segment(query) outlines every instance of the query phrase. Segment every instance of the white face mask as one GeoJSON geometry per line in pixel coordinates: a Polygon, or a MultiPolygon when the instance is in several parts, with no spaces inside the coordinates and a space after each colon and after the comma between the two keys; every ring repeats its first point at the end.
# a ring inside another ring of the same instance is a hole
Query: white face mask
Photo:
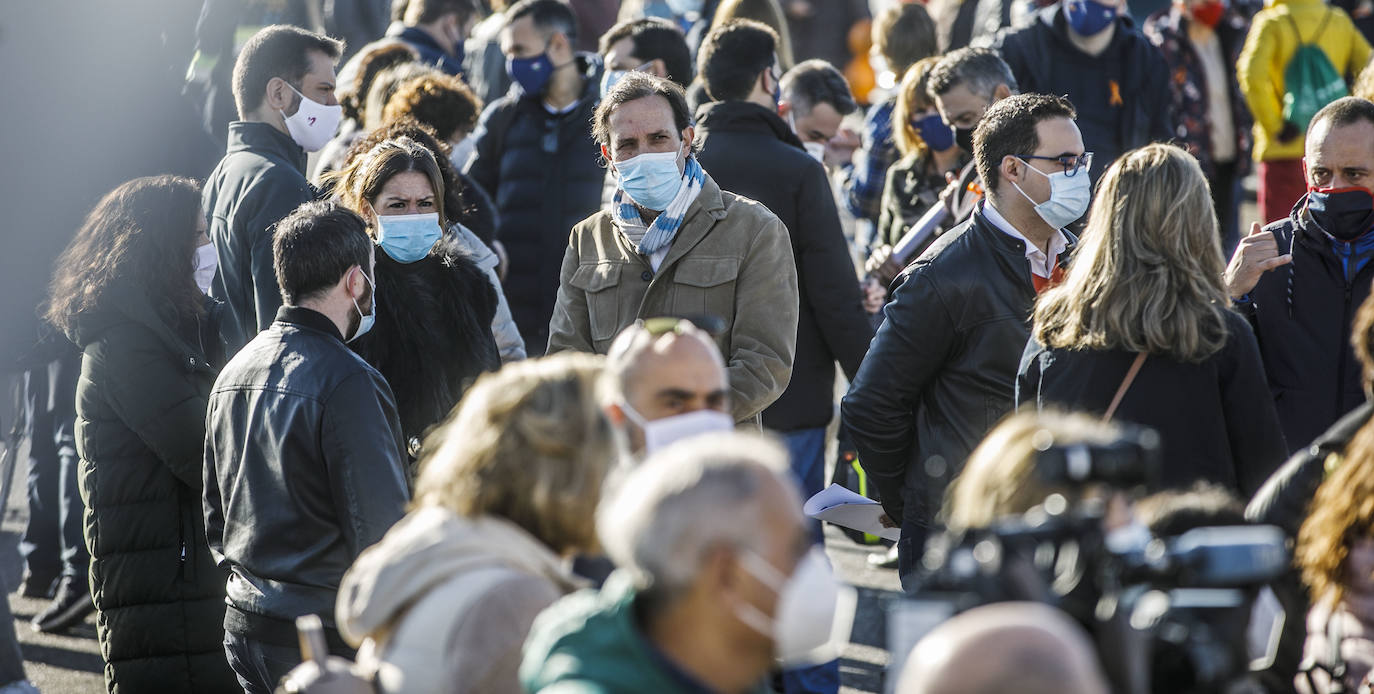
{"type": "Polygon", "coordinates": [[[677,441],[709,433],[733,431],[734,423],[732,416],[715,410],[705,409],[648,421],[626,402],[621,401],[620,406],[623,412],[643,431],[645,440],[645,455],[649,455],[677,441]]]}
{"type": "Polygon", "coordinates": [[[197,247],[194,262],[194,278],[197,285],[203,293],[208,294],[218,266],[216,249],[212,242],[197,247]]]}
{"type": "Polygon", "coordinates": [[[332,139],[342,118],[342,107],[338,105],[329,106],[314,101],[306,97],[288,83],[289,87],[301,97],[301,102],[296,112],[290,116],[279,110],[285,122],[288,132],[296,143],[308,152],[314,152],[319,150],[332,139]]]}
{"type": "Polygon", "coordinates": [[[826,144],[818,142],[804,142],[803,145],[809,155],[818,162],[824,165],[824,158],[826,150],[826,144]]]}
{"type": "Polygon", "coordinates": [[[350,343],[367,333],[372,329],[375,323],[378,306],[378,301],[375,283],[364,273],[361,273],[371,288],[372,300],[371,313],[364,315],[356,298],[352,298],[355,308],[358,312],[360,317],[360,322],[358,327],[354,333],[346,338],[345,341],[350,343]]]}
{"type": "Polygon", "coordinates": [[[798,564],[790,577],[785,576],[767,561],[751,551],[741,553],[740,562],[748,572],[778,595],[778,602],[771,618],[752,605],[740,603],[735,607],[736,615],[744,624],[773,639],[775,656],[785,667],[826,662],[838,656],[838,645],[847,641],[852,624],[856,597],[851,587],[839,585],[821,549],[813,548],[798,564]]]}
{"type": "Polygon", "coordinates": [[[461,140],[451,144],[450,162],[457,171],[462,171],[475,151],[475,140],[470,134],[461,140]]]}
{"type": "Polygon", "coordinates": [[[1016,183],[1012,183],[1024,197],[1035,205],[1035,210],[1047,224],[1056,229],[1062,229],[1077,220],[1088,210],[1092,194],[1091,181],[1086,168],[1077,172],[1075,176],[1069,176],[1067,172],[1045,173],[1027,163],[1027,168],[1049,179],[1051,184],[1051,196],[1046,202],[1037,204],[1016,183]]]}

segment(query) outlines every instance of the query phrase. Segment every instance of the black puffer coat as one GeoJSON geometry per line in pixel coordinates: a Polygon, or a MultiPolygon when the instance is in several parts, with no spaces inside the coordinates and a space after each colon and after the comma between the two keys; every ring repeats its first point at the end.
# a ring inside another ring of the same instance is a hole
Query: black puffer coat
{"type": "Polygon", "coordinates": [[[475,131],[475,154],[466,171],[495,201],[499,213],[497,239],[504,244],[510,259],[508,275],[503,286],[512,314],[531,357],[543,354],[548,343],[550,323],[559,286],[561,266],[572,227],[600,209],[605,170],[600,164],[600,149],[591,134],[591,119],[598,102],[601,61],[595,54],[577,54],[577,68],[586,80],[581,98],[568,114],[551,114],[544,108],[542,95],[527,94],[516,83],[506,95],[487,106],[475,131]]]}
{"type": "Polygon", "coordinates": [[[482,372],[498,370],[502,362],[490,328],[496,309],[496,291],[485,274],[446,236],[425,258],[410,264],[399,263],[379,248],[376,253],[377,315],[375,328],[349,345],[355,352],[384,376],[393,391],[405,440],[422,439],[426,430],[446,417],[468,387],[482,372]]]}
{"type": "Polygon", "coordinates": [[[85,504],[85,539],[91,555],[90,584],[98,614],[98,632],[109,692],[241,692],[228,666],[222,646],[226,573],[217,568],[208,551],[201,507],[204,427],[207,398],[224,354],[218,327],[223,310],[216,304],[195,330],[180,334],[159,317],[149,300],[132,290],[110,302],[107,311],[80,316],[70,338],[84,350],[76,403],[80,490],[85,504]]]}

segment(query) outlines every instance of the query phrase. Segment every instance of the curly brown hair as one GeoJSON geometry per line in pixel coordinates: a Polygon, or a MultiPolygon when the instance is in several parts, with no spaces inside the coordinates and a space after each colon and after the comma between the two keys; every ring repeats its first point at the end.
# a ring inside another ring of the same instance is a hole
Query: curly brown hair
{"type": "Polygon", "coordinates": [[[131,293],[145,295],[159,316],[176,330],[198,319],[204,312],[204,296],[195,282],[193,272],[195,251],[198,244],[197,218],[202,215],[199,183],[189,178],[165,175],[132,179],[105,195],[88,215],[76,235],[58,259],[45,315],[49,322],[69,335],[73,333],[81,316],[102,312],[131,293]]]}
{"type": "Polygon", "coordinates": [[[482,109],[482,101],[460,78],[443,74],[432,74],[408,80],[402,84],[386,103],[382,116],[384,123],[408,116],[433,129],[437,134],[446,139],[450,138],[456,131],[471,132],[475,126],[482,109]]]}
{"type": "Polygon", "coordinates": [[[1338,603],[1344,594],[1346,561],[1351,547],[1358,539],[1370,537],[1374,522],[1374,421],[1362,427],[1352,440],[1339,461],[1328,459],[1328,463],[1339,463],[1318,488],[1309,508],[1309,513],[1300,530],[1294,559],[1314,603],[1325,598],[1338,603]]]}

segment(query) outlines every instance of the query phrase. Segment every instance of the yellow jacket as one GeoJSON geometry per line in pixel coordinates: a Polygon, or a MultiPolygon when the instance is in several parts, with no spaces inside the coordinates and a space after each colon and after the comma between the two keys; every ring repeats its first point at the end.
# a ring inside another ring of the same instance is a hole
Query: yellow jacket
{"type": "Polygon", "coordinates": [[[1265,161],[1302,158],[1304,151],[1304,136],[1281,145],[1275,138],[1282,126],[1282,109],[1285,70],[1300,42],[1288,17],[1292,17],[1304,41],[1312,41],[1328,12],[1330,17],[1316,42],[1326,54],[1335,69],[1351,83],[1370,59],[1371,48],[1343,10],[1329,6],[1321,0],[1268,0],[1267,7],[1255,16],[1237,63],[1239,85],[1254,117],[1254,160],[1265,161]]]}

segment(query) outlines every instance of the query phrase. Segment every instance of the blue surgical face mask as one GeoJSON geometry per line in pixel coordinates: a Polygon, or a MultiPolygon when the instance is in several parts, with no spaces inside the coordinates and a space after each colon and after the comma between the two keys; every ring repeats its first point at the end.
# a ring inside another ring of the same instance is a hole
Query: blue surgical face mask
{"type": "Polygon", "coordinates": [[[600,85],[600,97],[604,100],[606,96],[618,81],[630,72],[626,70],[605,70],[603,74],[600,85]]]}
{"type": "Polygon", "coordinates": [[[1047,224],[1056,229],[1063,229],[1081,217],[1088,209],[1092,195],[1091,181],[1086,169],[1078,171],[1076,175],[1069,176],[1067,172],[1045,173],[1027,163],[1027,168],[1049,179],[1051,184],[1051,194],[1049,199],[1043,203],[1036,204],[1017,184],[1013,183],[1017,190],[1029,201],[1035,204],[1035,210],[1047,224]]]}
{"type": "Polygon", "coordinates": [[[532,95],[541,94],[552,75],[554,66],[548,55],[547,48],[543,53],[531,58],[507,58],[507,72],[513,81],[519,84],[525,92],[532,95]]]}
{"type": "Polygon", "coordinates": [[[1092,36],[1098,34],[1112,24],[1117,15],[1117,8],[1092,0],[1065,0],[1064,9],[1067,21],[1074,31],[1083,36],[1092,36]]]}
{"type": "Polygon", "coordinates": [[[620,188],[638,205],[648,210],[663,211],[672,202],[683,182],[682,172],[677,163],[679,151],[647,153],[615,163],[620,188]]]}
{"type": "Polygon", "coordinates": [[[377,243],[388,256],[401,263],[413,263],[427,256],[430,250],[442,235],[438,213],[381,216],[377,215],[377,243]]]}
{"type": "Polygon", "coordinates": [[[922,140],[933,151],[945,151],[955,145],[955,131],[944,123],[941,116],[937,113],[925,116],[914,124],[922,140]]]}

